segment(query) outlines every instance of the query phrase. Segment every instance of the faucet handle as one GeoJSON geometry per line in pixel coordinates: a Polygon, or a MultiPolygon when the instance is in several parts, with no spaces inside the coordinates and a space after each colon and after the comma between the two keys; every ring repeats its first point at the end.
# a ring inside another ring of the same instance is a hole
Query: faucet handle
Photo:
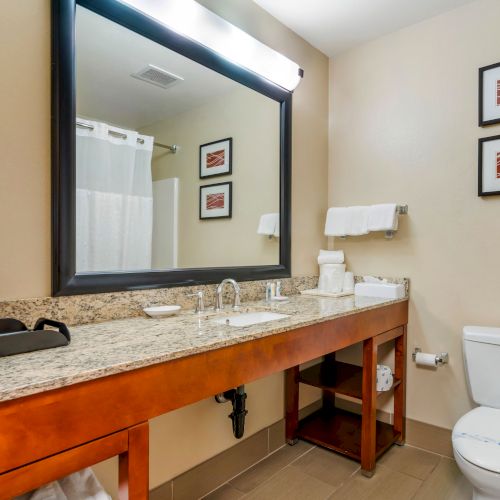
{"type": "Polygon", "coordinates": [[[195,313],[203,312],[205,308],[204,307],[204,292],[201,290],[191,294],[187,294],[188,297],[197,297],[197,299],[195,309],[195,313]]]}

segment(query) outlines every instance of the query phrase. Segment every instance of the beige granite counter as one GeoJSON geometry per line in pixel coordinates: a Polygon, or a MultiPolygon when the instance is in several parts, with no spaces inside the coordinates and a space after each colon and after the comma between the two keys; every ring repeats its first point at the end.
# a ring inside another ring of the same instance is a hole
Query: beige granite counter
{"type": "MultiPolygon", "coordinates": [[[[209,312],[199,315],[189,310],[172,317],[160,319],[137,317],[71,327],[72,341],[70,346],[0,358],[0,401],[5,401],[147,366],[287,331],[401,301],[373,298],[348,296],[340,298],[330,298],[295,295],[288,302],[269,305],[262,301],[244,303],[241,310],[271,310],[290,315],[285,319],[244,327],[235,327],[217,324],[213,321],[222,315],[209,312]]],[[[223,314],[233,314],[230,309],[223,314]]]]}

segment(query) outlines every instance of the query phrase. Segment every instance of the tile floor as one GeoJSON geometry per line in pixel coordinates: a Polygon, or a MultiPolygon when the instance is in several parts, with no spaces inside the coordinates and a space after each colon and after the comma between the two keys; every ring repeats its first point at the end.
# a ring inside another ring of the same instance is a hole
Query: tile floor
{"type": "Polygon", "coordinates": [[[394,446],[378,461],[376,474],[370,479],[361,475],[358,463],[330,451],[299,441],[298,445],[284,447],[205,497],[205,500],[231,500],[235,499],[256,500],[407,500],[469,500],[473,497],[470,485],[460,472],[452,459],[409,446],[400,447],[394,446]]]}

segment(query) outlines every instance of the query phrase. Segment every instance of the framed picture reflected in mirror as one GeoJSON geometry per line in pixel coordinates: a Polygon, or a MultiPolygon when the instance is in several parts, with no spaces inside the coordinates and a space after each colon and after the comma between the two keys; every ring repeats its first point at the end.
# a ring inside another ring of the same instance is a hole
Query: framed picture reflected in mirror
{"type": "Polygon", "coordinates": [[[200,186],[200,210],[199,219],[232,218],[232,182],[226,182],[222,183],[200,186]]]}
{"type": "Polygon", "coordinates": [[[200,145],[200,152],[199,175],[200,179],[211,177],[226,175],[230,175],[232,172],[232,137],[220,140],[214,141],[206,144],[200,145]]]}

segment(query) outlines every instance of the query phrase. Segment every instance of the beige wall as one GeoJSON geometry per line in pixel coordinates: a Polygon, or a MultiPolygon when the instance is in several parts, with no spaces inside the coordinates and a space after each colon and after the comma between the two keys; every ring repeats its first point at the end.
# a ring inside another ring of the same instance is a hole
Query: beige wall
{"type": "MultiPolygon", "coordinates": [[[[0,81],[0,94],[2,102],[2,119],[0,123],[1,158],[0,177],[0,228],[4,236],[0,245],[0,299],[50,295],[50,4],[49,0],[24,0],[20,2],[10,2],[0,17],[0,63],[5,70],[0,81]]],[[[292,247],[293,275],[316,273],[314,258],[324,241],[321,228],[328,199],[324,185],[327,174],[328,59],[248,0],[218,0],[209,5],[258,38],[298,62],[305,70],[306,76],[294,95],[293,112],[293,228],[292,247]]],[[[230,409],[207,400],[153,420],[151,437],[151,486],[156,485],[235,444],[227,415],[230,409]]],[[[250,398],[247,436],[283,417],[283,374],[276,374],[247,386],[250,398]]],[[[108,484],[116,470],[112,462],[99,467],[100,475],[108,484]]],[[[304,404],[316,398],[314,391],[305,395],[304,404]]]]}
{"type": "Polygon", "coordinates": [[[0,80],[1,119],[0,126],[0,299],[35,296],[45,296],[50,294],[50,233],[51,229],[50,216],[50,19],[49,0],[29,0],[4,4],[0,18],[0,67],[4,68],[0,80]]]}
{"type": "Polygon", "coordinates": [[[142,129],[143,133],[155,136],[157,141],[177,144],[180,148],[178,154],[158,153],[153,160],[153,180],[179,177],[179,197],[178,266],[182,268],[263,265],[279,265],[279,240],[256,234],[261,214],[279,212],[279,171],[280,107],[278,103],[247,88],[242,88],[212,100],[204,105],[142,129]],[[232,136],[232,174],[199,180],[199,145],[232,136]],[[199,220],[199,186],[232,181],[232,217],[228,219],[199,220]]]}
{"type": "MultiPolygon", "coordinates": [[[[0,95],[2,99],[2,120],[0,125],[1,157],[0,180],[0,228],[4,237],[0,246],[0,299],[42,296],[50,295],[50,6],[50,0],[25,0],[10,3],[0,17],[0,63],[5,70],[0,81],[0,95]]],[[[255,36],[299,63],[305,70],[306,76],[294,95],[293,114],[293,208],[292,265],[294,276],[316,272],[314,257],[324,242],[321,229],[327,198],[323,183],[327,173],[327,96],[328,62],[326,57],[278,22],[249,0],[219,0],[214,2],[204,1],[206,5],[255,36]]]]}
{"type": "Polygon", "coordinates": [[[500,1],[481,0],[366,44],[334,59],[331,64],[331,156],[329,176],[329,204],[364,204],[388,201],[409,203],[409,216],[401,218],[400,230],[394,240],[386,241],[381,234],[335,242],[335,246],[345,250],[350,267],[356,272],[411,277],[411,289],[409,337],[408,351],[417,346],[428,352],[450,351],[450,365],[435,371],[418,368],[409,361],[407,408],[410,418],[450,428],[472,405],[467,393],[462,361],[461,330],[467,324],[500,325],[499,291],[500,275],[497,252],[500,242],[498,220],[500,197],[477,198],[477,138],[500,134],[500,127],[477,128],[477,68],[500,61],[500,1]]]}

